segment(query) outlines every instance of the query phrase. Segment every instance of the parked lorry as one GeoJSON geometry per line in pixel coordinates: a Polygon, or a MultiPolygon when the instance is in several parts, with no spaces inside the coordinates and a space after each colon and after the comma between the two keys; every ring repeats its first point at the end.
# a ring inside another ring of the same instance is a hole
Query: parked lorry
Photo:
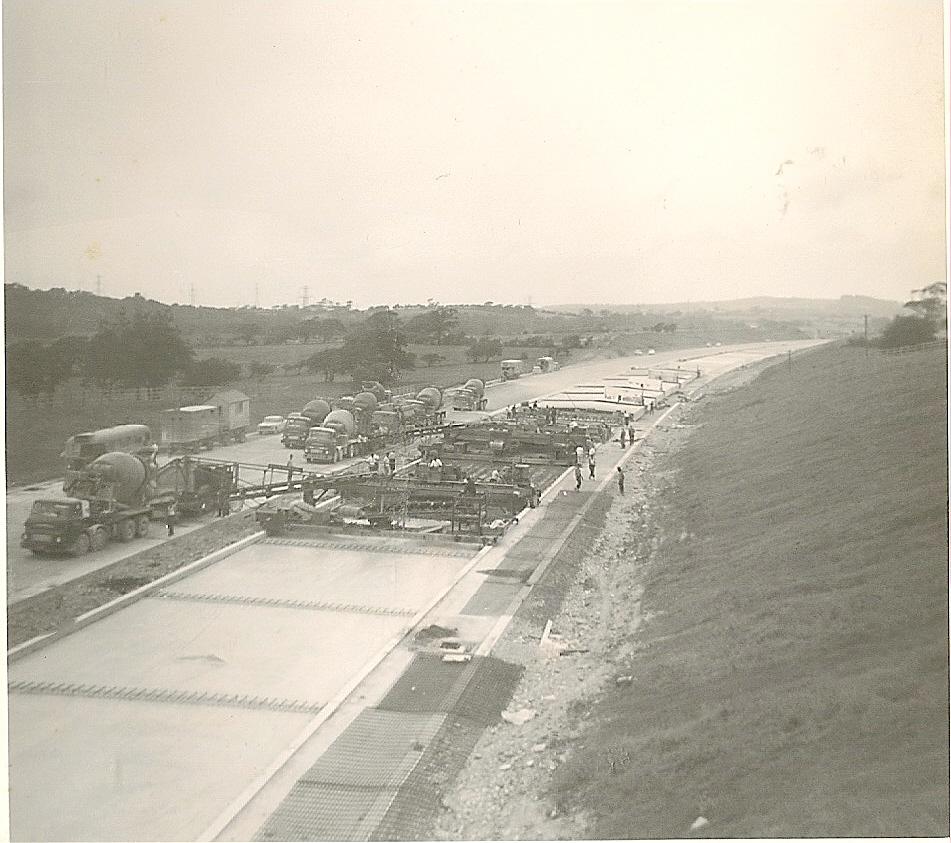
{"type": "Polygon", "coordinates": [[[250,427],[250,397],[236,390],[224,390],[212,396],[206,403],[218,408],[219,428],[219,441],[225,444],[229,441],[244,442],[250,427]]]}
{"type": "Polygon", "coordinates": [[[310,463],[333,463],[359,454],[367,438],[358,433],[353,415],[349,410],[335,409],[326,417],[321,425],[311,427],[308,432],[304,450],[306,461],[310,463]]]}
{"type": "Polygon", "coordinates": [[[500,368],[501,379],[504,381],[518,378],[523,372],[523,361],[519,359],[511,359],[501,361],[500,368]]]}
{"type": "Polygon", "coordinates": [[[172,453],[181,451],[188,452],[197,451],[204,447],[211,448],[219,439],[219,412],[217,407],[209,405],[191,405],[184,407],[162,411],[161,416],[161,444],[172,453]]]}
{"type": "Polygon", "coordinates": [[[170,453],[181,452],[190,453],[205,448],[210,448],[219,443],[243,442],[250,425],[250,399],[244,394],[234,390],[226,390],[215,395],[205,404],[188,406],[163,411],[161,415],[161,443],[170,453]]]}
{"type": "Polygon", "coordinates": [[[35,501],[26,522],[20,544],[37,554],[44,553],[80,555],[92,550],[101,550],[112,538],[125,542],[135,537],[147,537],[152,514],[163,514],[174,502],[174,495],[157,494],[152,481],[153,464],[148,459],[121,452],[113,452],[102,455],[76,474],[69,487],[66,499],[40,499],[35,501]]]}
{"type": "Polygon", "coordinates": [[[287,417],[282,439],[282,443],[285,448],[303,448],[305,445],[309,429],[312,425],[312,421],[302,413],[292,413],[287,417]]]}
{"type": "Polygon", "coordinates": [[[547,356],[537,358],[537,366],[541,373],[546,373],[560,370],[560,365],[553,357],[547,356]]]}
{"type": "Polygon", "coordinates": [[[473,378],[466,381],[464,385],[453,392],[452,403],[453,410],[461,411],[485,410],[488,400],[484,397],[485,387],[484,382],[479,379],[473,378]]]}
{"type": "Polygon", "coordinates": [[[63,454],[65,461],[64,492],[79,472],[100,456],[112,452],[123,452],[133,454],[150,453],[154,445],[150,428],[141,424],[126,424],[94,431],[75,434],[66,441],[63,454]]]}

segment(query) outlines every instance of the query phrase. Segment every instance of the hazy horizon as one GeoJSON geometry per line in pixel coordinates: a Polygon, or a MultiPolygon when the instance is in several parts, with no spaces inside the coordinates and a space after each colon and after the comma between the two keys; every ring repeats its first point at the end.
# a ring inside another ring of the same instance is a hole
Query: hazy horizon
{"type": "Polygon", "coordinates": [[[538,304],[653,304],[766,296],[834,299],[854,294],[905,302],[912,290],[946,277],[943,4],[932,0],[702,2],[510,3],[223,2],[9,0],[3,4],[5,280],[32,287],[82,289],[119,298],[138,292],[156,300],[214,306],[269,305],[325,298],[368,304],[459,300],[538,304]]]}

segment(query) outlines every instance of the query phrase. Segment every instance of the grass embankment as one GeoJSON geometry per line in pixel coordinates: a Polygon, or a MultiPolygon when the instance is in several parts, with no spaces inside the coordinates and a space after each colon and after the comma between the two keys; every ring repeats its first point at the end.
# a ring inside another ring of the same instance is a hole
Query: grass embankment
{"type": "Polygon", "coordinates": [[[889,358],[874,355],[868,366],[861,351],[835,347],[771,368],[748,387],[710,400],[688,419],[704,425],[658,467],[671,473],[659,500],[663,539],[645,572],[638,654],[629,665],[634,683],[606,691],[568,764],[557,771],[554,786],[561,808],[584,810],[595,838],[782,836],[944,836],[948,835],[948,657],[946,359],[929,353],[889,358]],[[694,833],[688,829],[700,815],[710,823],[694,833]]]}

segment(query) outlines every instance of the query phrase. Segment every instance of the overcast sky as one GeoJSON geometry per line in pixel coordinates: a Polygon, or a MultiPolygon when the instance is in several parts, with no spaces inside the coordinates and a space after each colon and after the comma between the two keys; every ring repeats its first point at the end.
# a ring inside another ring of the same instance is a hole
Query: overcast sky
{"type": "Polygon", "coordinates": [[[689,2],[317,2],[313,0],[74,0],[3,0],[4,180],[6,281],[94,290],[98,273],[105,295],[138,292],[162,300],[203,304],[241,305],[277,303],[325,297],[366,305],[383,302],[657,302],[764,294],[830,297],[852,293],[904,299],[911,289],[945,277],[943,8],[940,0],[689,2]]]}

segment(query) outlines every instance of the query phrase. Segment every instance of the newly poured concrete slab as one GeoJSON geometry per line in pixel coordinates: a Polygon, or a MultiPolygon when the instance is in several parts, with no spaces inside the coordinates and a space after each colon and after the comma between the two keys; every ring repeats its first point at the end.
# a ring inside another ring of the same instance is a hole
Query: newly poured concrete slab
{"type": "Polygon", "coordinates": [[[190,840],[197,833],[306,726],[308,715],[194,706],[183,712],[180,707],[138,702],[50,697],[12,694],[9,699],[11,722],[17,724],[10,734],[11,838],[15,840],[190,840]]]}
{"type": "Polygon", "coordinates": [[[325,702],[333,698],[384,644],[407,630],[413,615],[451,582],[470,559],[379,550],[365,551],[261,544],[252,546],[9,665],[15,823],[13,839],[194,839],[292,740],[325,702]],[[306,712],[277,710],[285,700],[308,708],[306,712]],[[55,683],[40,694],[37,683],[55,683]]]}
{"type": "Polygon", "coordinates": [[[412,610],[420,608],[434,593],[447,586],[467,563],[466,558],[419,555],[397,552],[371,552],[264,544],[251,546],[240,552],[174,586],[175,592],[245,595],[283,599],[321,601],[412,610]]]}
{"type": "Polygon", "coordinates": [[[71,636],[66,637],[10,666],[8,681],[45,681],[272,697],[322,703],[332,696],[377,648],[408,624],[408,618],[268,607],[145,599],[71,636]]]}

